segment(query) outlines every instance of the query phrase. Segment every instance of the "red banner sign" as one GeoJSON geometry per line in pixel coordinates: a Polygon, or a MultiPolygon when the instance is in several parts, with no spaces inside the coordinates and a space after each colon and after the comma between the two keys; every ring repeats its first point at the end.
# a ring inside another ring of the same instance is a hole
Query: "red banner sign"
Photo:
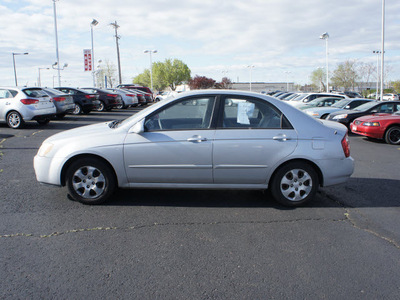
{"type": "Polygon", "coordinates": [[[91,50],[89,49],[85,49],[83,50],[84,54],[84,71],[92,71],[92,57],[91,50]]]}

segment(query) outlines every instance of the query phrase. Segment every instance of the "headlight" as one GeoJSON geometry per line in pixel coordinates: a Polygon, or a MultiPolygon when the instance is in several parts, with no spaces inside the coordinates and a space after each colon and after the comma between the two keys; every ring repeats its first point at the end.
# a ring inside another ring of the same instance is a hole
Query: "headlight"
{"type": "Polygon", "coordinates": [[[51,143],[43,143],[38,152],[38,156],[44,157],[45,156],[51,151],[54,145],[51,143]]]}
{"type": "Polygon", "coordinates": [[[378,122],[364,122],[363,125],[366,126],[375,126],[376,127],[380,126],[380,123],[378,122]]]}
{"type": "Polygon", "coordinates": [[[337,115],[332,118],[332,119],[337,120],[339,119],[343,119],[347,118],[348,115],[346,114],[339,114],[341,115],[337,115]]]}
{"type": "Polygon", "coordinates": [[[307,111],[307,114],[311,116],[319,116],[319,113],[311,111],[307,111]]]}

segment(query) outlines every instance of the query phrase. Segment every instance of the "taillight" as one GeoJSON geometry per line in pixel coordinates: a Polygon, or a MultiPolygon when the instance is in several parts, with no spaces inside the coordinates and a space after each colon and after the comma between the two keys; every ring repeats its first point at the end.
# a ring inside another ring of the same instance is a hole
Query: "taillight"
{"type": "Polygon", "coordinates": [[[107,94],[107,96],[116,98],[118,95],[114,94],[107,94]]]}
{"type": "Polygon", "coordinates": [[[61,102],[66,100],[66,98],[64,97],[53,97],[53,100],[57,102],[61,102]]]}
{"type": "Polygon", "coordinates": [[[19,100],[22,101],[20,102],[26,105],[36,104],[39,103],[39,100],[35,99],[23,99],[19,100]]]}
{"type": "Polygon", "coordinates": [[[131,97],[135,97],[135,95],[133,94],[126,94],[126,96],[131,97]]]}
{"type": "Polygon", "coordinates": [[[95,96],[93,95],[85,95],[85,98],[90,99],[95,98],[95,96]]]}
{"type": "Polygon", "coordinates": [[[349,145],[348,135],[346,134],[342,140],[341,142],[342,146],[345,156],[345,157],[349,157],[350,155],[350,143],[349,145]]]}

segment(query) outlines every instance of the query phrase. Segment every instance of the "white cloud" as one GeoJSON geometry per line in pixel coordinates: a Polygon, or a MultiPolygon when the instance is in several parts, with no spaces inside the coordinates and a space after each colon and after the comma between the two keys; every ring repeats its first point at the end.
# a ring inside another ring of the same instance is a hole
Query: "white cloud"
{"type": "MultiPolygon", "coordinates": [[[[310,72],[317,67],[325,65],[325,43],[318,37],[325,31],[329,32],[330,69],[334,69],[336,63],[349,59],[357,59],[365,61],[375,61],[372,51],[380,48],[380,2],[371,0],[335,1],[306,0],[302,1],[281,0],[215,1],[184,0],[170,1],[155,0],[143,1],[101,0],[95,1],[61,0],[56,2],[60,52],[60,63],[68,62],[70,66],[63,73],[63,78],[71,85],[91,84],[91,75],[83,72],[82,50],[90,47],[90,23],[94,17],[100,23],[94,28],[95,58],[116,62],[116,54],[113,28],[108,24],[116,20],[120,26],[119,30],[123,79],[128,80],[149,66],[148,56],[143,54],[144,49],[159,49],[153,60],[162,60],[172,57],[180,59],[187,63],[195,74],[213,77],[218,80],[223,77],[222,70],[226,69],[233,80],[249,80],[249,70],[243,67],[251,63],[257,67],[253,72],[253,81],[274,81],[287,80],[284,71],[291,71],[292,81],[307,83],[310,72]]],[[[35,84],[37,67],[51,65],[55,60],[55,42],[54,33],[53,0],[31,0],[27,1],[4,1],[0,5],[0,14],[8,17],[0,19],[0,54],[1,82],[12,85],[13,79],[11,52],[26,51],[30,53],[26,58],[18,57],[18,75],[30,84],[35,84]]],[[[400,23],[398,18],[400,11],[400,3],[386,1],[386,51],[387,63],[397,64],[393,58],[400,56],[400,23]]],[[[400,78],[398,64],[390,77],[400,78]]],[[[52,84],[51,70],[46,80],[48,85],[52,84]]]]}

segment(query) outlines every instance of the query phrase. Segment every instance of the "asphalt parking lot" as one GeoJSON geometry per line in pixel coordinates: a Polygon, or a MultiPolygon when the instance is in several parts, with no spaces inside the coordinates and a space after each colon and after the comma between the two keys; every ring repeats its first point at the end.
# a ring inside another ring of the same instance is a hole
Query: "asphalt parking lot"
{"type": "Polygon", "coordinates": [[[86,206],[68,199],[66,189],[44,186],[36,182],[32,162],[39,146],[45,138],[60,131],[93,123],[125,118],[139,109],[130,109],[79,116],[67,116],[64,120],[51,122],[45,126],[40,126],[35,122],[28,122],[25,129],[13,130],[0,123],[0,178],[1,182],[0,205],[0,299],[117,299],[121,298],[148,299],[400,299],[400,196],[399,147],[350,135],[351,153],[356,162],[356,170],[347,184],[321,189],[313,203],[302,208],[288,209],[277,204],[264,193],[256,191],[186,191],[164,190],[119,190],[111,202],[98,206],[86,206]]]}

